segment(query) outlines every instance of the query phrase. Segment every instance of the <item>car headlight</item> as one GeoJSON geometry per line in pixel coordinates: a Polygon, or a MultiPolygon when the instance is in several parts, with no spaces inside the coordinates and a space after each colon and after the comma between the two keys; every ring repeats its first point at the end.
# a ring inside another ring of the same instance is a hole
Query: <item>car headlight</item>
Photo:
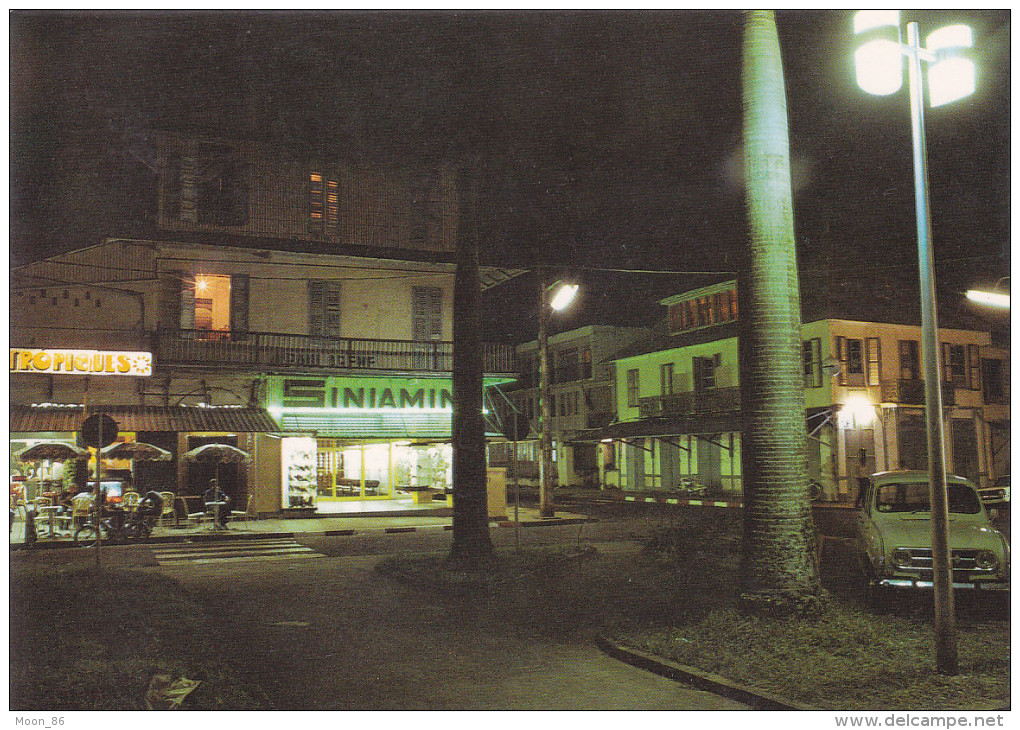
{"type": "Polygon", "coordinates": [[[910,553],[907,549],[899,548],[894,550],[891,557],[891,561],[894,566],[898,568],[907,568],[911,566],[912,562],[912,558],[910,553]]]}
{"type": "Polygon", "coordinates": [[[998,567],[998,559],[993,552],[986,550],[980,550],[975,557],[975,564],[977,568],[981,570],[992,571],[998,567]]]}

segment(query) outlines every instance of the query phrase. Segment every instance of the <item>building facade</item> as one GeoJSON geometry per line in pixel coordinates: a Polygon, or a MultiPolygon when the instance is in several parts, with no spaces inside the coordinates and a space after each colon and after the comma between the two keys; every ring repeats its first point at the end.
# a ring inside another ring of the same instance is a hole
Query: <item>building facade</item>
{"type": "MultiPolygon", "coordinates": [[[[584,436],[600,442],[602,483],[630,491],[673,490],[690,483],[706,487],[709,494],[735,498],[741,494],[739,371],[735,282],[727,282],[662,300],[669,309],[662,334],[617,355],[614,361],[617,383],[616,422],[584,436]]],[[[857,478],[882,470],[928,468],[919,326],[825,318],[802,326],[808,473],[817,497],[831,501],[850,502],[857,496],[857,478]]],[[[939,331],[947,468],[984,486],[1009,470],[1009,351],[993,346],[988,332],[943,328],[939,331]]]]}
{"type": "MultiPolygon", "coordinates": [[[[550,422],[553,442],[554,484],[566,487],[598,487],[599,472],[596,444],[575,440],[577,435],[587,430],[608,425],[615,415],[615,372],[610,359],[620,349],[648,336],[651,332],[648,328],[590,325],[550,336],[548,345],[550,376],[550,422]]],[[[518,444],[517,476],[529,483],[538,483],[540,454],[537,436],[541,430],[541,400],[538,343],[534,341],[517,346],[516,352],[520,368],[519,380],[508,395],[515,408],[526,415],[531,426],[530,437],[518,444]]],[[[489,451],[491,464],[502,465],[510,458],[507,444],[491,444],[489,451]]]]}
{"type": "MultiPolygon", "coordinates": [[[[174,453],[173,463],[136,465],[137,488],[160,488],[193,500],[204,491],[214,471],[181,458],[188,450],[212,441],[238,446],[252,455],[249,465],[222,467],[220,481],[237,506],[252,499],[257,513],[321,507],[335,500],[394,499],[407,486],[449,487],[454,251],[457,232],[457,193],[449,173],[385,173],[318,161],[299,161],[250,144],[165,136],[159,145],[158,222],[147,238],[110,239],[13,270],[11,274],[11,451],[40,440],[72,440],[86,412],[106,411],[121,424],[121,439],[147,441],[174,453]],[[149,362],[149,368],[119,374],[108,369],[120,354],[149,362]],[[80,353],[96,359],[96,368],[68,369],[80,353]]],[[[510,346],[486,346],[484,361],[489,383],[505,381],[516,370],[510,346]]],[[[482,280],[491,285],[517,273],[485,268],[482,280]]],[[[37,481],[50,475],[45,465],[24,476],[37,481]]],[[[108,463],[103,466],[116,471],[131,465],[108,463]]],[[[11,463],[14,473],[33,468],[11,463]]]]}

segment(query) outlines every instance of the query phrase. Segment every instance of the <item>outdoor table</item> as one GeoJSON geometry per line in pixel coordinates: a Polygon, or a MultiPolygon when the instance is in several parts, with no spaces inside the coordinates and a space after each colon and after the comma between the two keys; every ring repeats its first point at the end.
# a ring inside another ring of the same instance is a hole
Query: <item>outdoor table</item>
{"type": "Polygon", "coordinates": [[[44,506],[35,508],[40,512],[46,514],[48,519],[48,537],[56,537],[57,533],[55,525],[55,515],[63,508],[58,505],[52,505],[50,506],[44,506]]]}

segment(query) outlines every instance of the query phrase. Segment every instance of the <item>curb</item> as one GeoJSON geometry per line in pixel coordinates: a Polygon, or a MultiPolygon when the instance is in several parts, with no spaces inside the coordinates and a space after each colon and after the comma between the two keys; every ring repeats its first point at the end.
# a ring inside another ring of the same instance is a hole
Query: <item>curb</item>
{"type": "MultiPolygon", "coordinates": [[[[346,529],[258,532],[196,533],[132,539],[116,546],[129,545],[147,545],[170,544],[189,542],[213,542],[225,540],[250,540],[280,538],[295,538],[300,535],[315,535],[331,537],[373,534],[395,534],[434,531],[453,531],[453,525],[442,525],[385,527],[366,529],[346,529]]],[[[29,546],[22,542],[10,544],[10,551],[25,551],[79,548],[72,540],[51,541],[47,540],[29,546]]],[[[552,526],[591,521],[584,518],[547,518],[539,520],[519,522],[521,527],[529,527],[552,526]]],[[[513,527],[515,523],[511,520],[501,520],[489,525],[500,528],[513,527]]],[[[105,541],[103,545],[111,545],[105,541]]]]}
{"type": "Polygon", "coordinates": [[[636,649],[620,646],[599,635],[596,640],[597,646],[608,655],[631,665],[692,686],[698,689],[718,694],[743,703],[756,710],[801,711],[818,711],[818,708],[781,697],[762,690],[733,682],[723,677],[661,658],[636,649]]]}

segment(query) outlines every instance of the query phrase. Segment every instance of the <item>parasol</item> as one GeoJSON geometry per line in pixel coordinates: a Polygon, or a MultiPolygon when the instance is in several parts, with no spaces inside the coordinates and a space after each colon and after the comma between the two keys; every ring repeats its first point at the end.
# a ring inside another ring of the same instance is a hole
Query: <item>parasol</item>
{"type": "Polygon", "coordinates": [[[109,459],[120,459],[133,461],[170,461],[173,457],[170,452],[150,444],[139,442],[118,442],[102,450],[102,457],[109,459]]]}
{"type": "Polygon", "coordinates": [[[214,443],[204,445],[188,451],[184,456],[185,460],[201,463],[247,463],[250,457],[248,453],[235,447],[225,444],[214,443]]]}
{"type": "Polygon", "coordinates": [[[131,469],[132,489],[134,489],[135,479],[135,461],[167,461],[172,460],[173,456],[170,452],[150,444],[134,441],[136,442],[118,442],[102,450],[102,457],[109,459],[131,460],[131,469]]]}
{"type": "MultiPolygon", "coordinates": [[[[185,460],[198,463],[214,463],[216,467],[216,475],[217,485],[219,485],[219,468],[221,463],[248,463],[250,459],[248,452],[226,444],[213,443],[204,445],[188,451],[184,456],[185,460]]],[[[218,524],[219,510],[219,504],[217,501],[214,525],[218,524]]]]}
{"type": "Polygon", "coordinates": [[[90,456],[88,451],[79,447],[60,442],[41,442],[16,452],[15,456],[17,460],[23,463],[49,461],[65,461],[73,459],[86,459],[90,456]]]}

